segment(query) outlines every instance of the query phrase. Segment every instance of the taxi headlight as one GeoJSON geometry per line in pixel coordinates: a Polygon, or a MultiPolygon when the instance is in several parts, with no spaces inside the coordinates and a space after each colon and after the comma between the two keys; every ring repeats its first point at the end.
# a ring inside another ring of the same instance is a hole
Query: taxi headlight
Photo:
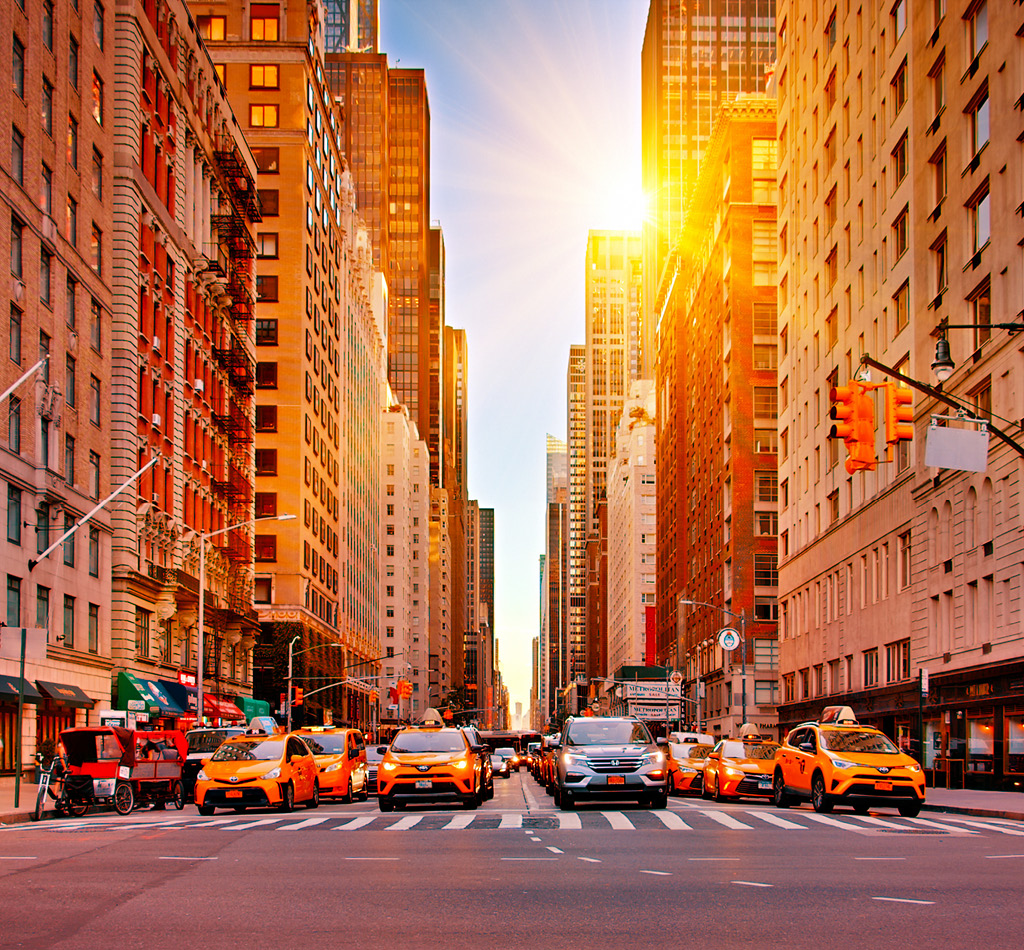
{"type": "Polygon", "coordinates": [[[730,777],[737,778],[742,778],[746,776],[743,770],[730,766],[726,766],[723,770],[724,774],[730,777]]]}
{"type": "Polygon", "coordinates": [[[687,773],[695,773],[697,770],[688,766],[679,766],[679,771],[687,773]]]}
{"type": "Polygon", "coordinates": [[[391,772],[398,768],[398,764],[393,762],[383,762],[380,767],[385,771],[391,772]]]}
{"type": "Polygon", "coordinates": [[[263,774],[262,778],[268,780],[276,779],[280,777],[281,773],[281,767],[276,767],[263,774]]]}
{"type": "Polygon", "coordinates": [[[921,764],[914,762],[903,766],[906,770],[912,773],[916,773],[922,771],[921,764]]]}
{"type": "Polygon", "coordinates": [[[330,765],[323,769],[324,772],[331,772],[339,770],[343,767],[342,763],[335,763],[330,765]]]}
{"type": "Polygon", "coordinates": [[[209,777],[204,769],[200,769],[196,777],[197,781],[210,781],[209,777]]]}
{"type": "Polygon", "coordinates": [[[467,766],[467,759],[460,759],[454,762],[454,768],[461,770],[465,769],[467,766]]]}
{"type": "Polygon", "coordinates": [[[849,769],[856,768],[857,764],[853,762],[833,756],[832,755],[831,760],[833,767],[840,769],[849,769]]]}

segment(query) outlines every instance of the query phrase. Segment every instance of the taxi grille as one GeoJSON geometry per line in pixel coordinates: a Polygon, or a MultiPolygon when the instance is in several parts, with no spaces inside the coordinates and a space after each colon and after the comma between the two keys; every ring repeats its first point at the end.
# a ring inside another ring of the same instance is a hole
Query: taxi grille
{"type": "Polygon", "coordinates": [[[617,774],[637,771],[641,764],[641,757],[622,758],[603,757],[601,758],[589,758],[586,763],[592,771],[603,774],[613,773],[617,774]]]}
{"type": "Polygon", "coordinates": [[[766,795],[771,793],[771,786],[763,788],[760,785],[760,776],[753,776],[747,775],[737,784],[736,794],[742,795],[745,794],[762,794],[766,795]]]}

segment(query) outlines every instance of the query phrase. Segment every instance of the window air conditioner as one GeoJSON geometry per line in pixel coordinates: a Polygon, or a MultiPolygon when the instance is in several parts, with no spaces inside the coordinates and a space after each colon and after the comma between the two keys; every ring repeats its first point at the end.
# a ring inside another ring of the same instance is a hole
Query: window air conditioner
{"type": "Polygon", "coordinates": [[[197,393],[203,393],[205,390],[205,386],[203,378],[196,378],[194,381],[194,388],[197,393]]]}
{"type": "Polygon", "coordinates": [[[152,416],[152,422],[153,426],[159,428],[162,423],[162,418],[160,414],[154,413],[152,416]]]}
{"type": "Polygon", "coordinates": [[[161,339],[157,336],[153,336],[152,347],[154,351],[160,351],[161,347],[161,339]]]}

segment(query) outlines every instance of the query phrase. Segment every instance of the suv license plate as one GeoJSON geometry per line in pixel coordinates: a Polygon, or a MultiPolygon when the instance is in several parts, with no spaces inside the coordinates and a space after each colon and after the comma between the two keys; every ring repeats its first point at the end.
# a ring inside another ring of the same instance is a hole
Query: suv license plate
{"type": "Polygon", "coordinates": [[[415,783],[415,787],[418,789],[430,789],[432,786],[432,782],[429,780],[417,780],[415,783]]]}
{"type": "Polygon", "coordinates": [[[243,794],[242,790],[229,790],[225,793],[227,798],[242,798],[243,794]]]}
{"type": "Polygon", "coordinates": [[[893,787],[893,783],[889,781],[880,781],[875,783],[875,789],[879,791],[892,791],[893,787]]]}
{"type": "Polygon", "coordinates": [[[623,776],[612,775],[608,777],[608,785],[622,785],[626,783],[623,776]]]}

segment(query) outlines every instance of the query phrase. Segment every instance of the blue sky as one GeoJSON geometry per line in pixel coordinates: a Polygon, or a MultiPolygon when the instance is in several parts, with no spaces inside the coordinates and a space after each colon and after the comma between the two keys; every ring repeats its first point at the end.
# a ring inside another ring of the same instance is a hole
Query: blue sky
{"type": "Polygon", "coordinates": [[[588,229],[640,227],[640,57],[648,0],[381,0],[380,48],[393,66],[425,69],[431,115],[431,216],[444,229],[447,257],[447,323],[467,330],[469,346],[469,483],[471,496],[495,511],[495,630],[500,642],[500,661],[513,701],[529,707],[531,639],[538,634],[538,558],[543,549],[545,434],[566,435],[566,365],[570,343],[584,342],[584,259],[588,229]]]}

